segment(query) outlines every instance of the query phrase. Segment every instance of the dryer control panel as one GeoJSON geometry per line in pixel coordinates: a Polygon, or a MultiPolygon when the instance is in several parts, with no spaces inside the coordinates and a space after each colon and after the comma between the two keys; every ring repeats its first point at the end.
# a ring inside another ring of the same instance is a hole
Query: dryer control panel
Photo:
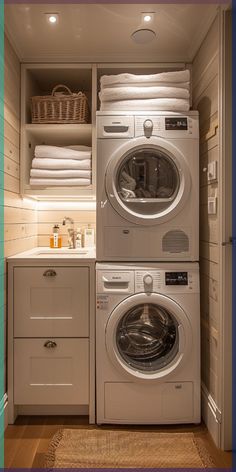
{"type": "Polygon", "coordinates": [[[145,136],[149,138],[157,136],[165,138],[198,138],[199,135],[198,122],[197,116],[187,116],[182,115],[168,116],[135,116],[135,137],[145,136]]]}

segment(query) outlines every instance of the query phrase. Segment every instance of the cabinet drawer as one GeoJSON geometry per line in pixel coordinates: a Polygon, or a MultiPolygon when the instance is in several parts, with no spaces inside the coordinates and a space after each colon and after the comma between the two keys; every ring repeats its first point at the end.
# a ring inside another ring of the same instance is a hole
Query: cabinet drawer
{"type": "Polygon", "coordinates": [[[85,267],[54,267],[28,267],[26,268],[20,267],[14,269],[14,337],[43,337],[47,336],[62,337],[88,337],[89,333],[89,269],[85,267]]]}
{"type": "Polygon", "coordinates": [[[24,405],[85,405],[89,403],[89,339],[46,339],[15,339],[14,344],[14,400],[15,404],[24,405]],[[56,343],[56,347],[45,347],[45,344],[49,341],[56,343]]]}

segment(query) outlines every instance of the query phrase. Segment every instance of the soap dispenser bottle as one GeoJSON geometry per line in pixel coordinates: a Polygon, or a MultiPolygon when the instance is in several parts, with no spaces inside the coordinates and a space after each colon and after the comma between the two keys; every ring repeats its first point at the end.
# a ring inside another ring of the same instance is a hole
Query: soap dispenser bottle
{"type": "Polygon", "coordinates": [[[52,235],[50,237],[50,248],[61,248],[62,244],[62,239],[60,234],[59,233],[59,225],[54,225],[52,235]]]}
{"type": "Polygon", "coordinates": [[[87,228],[84,229],[84,247],[94,247],[94,229],[90,227],[92,226],[89,224],[87,228]]]}
{"type": "Polygon", "coordinates": [[[76,234],[75,247],[78,248],[82,248],[82,233],[81,228],[77,228],[76,234]]]}

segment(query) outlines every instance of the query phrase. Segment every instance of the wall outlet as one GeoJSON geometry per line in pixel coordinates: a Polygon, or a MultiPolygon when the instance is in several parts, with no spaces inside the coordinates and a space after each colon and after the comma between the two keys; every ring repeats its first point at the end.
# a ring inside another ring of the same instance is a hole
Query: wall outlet
{"type": "Polygon", "coordinates": [[[207,177],[208,181],[212,181],[217,179],[217,161],[213,161],[208,164],[207,171],[207,177]]]}
{"type": "Polygon", "coordinates": [[[217,213],[217,197],[208,197],[208,212],[209,216],[210,214],[212,215],[217,213]]]}

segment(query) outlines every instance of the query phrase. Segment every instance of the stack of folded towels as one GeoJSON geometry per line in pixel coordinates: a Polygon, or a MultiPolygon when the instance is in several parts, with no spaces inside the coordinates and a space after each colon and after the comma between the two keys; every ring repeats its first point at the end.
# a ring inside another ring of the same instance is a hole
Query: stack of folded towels
{"type": "Polygon", "coordinates": [[[62,147],[43,145],[36,145],[34,153],[34,157],[32,161],[32,167],[30,173],[30,185],[39,186],[87,186],[91,184],[91,168],[92,158],[91,147],[78,145],[66,147],[62,147]]]}
{"type": "Polygon", "coordinates": [[[131,110],[172,111],[188,111],[190,107],[190,70],[176,71],[147,75],[137,75],[125,73],[117,75],[101,76],[101,89],[99,96],[101,104],[99,109],[103,111],[131,110]]]}

